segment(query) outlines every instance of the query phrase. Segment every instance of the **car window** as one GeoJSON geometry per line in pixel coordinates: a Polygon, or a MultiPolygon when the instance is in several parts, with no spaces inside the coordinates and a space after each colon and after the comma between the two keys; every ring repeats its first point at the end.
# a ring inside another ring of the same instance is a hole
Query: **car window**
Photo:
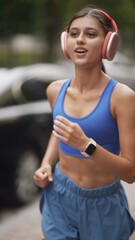
{"type": "Polygon", "coordinates": [[[23,83],[21,87],[21,91],[23,95],[24,98],[25,96],[26,101],[31,102],[29,101],[33,101],[47,99],[46,93],[46,89],[47,87],[50,82],[49,80],[44,81],[37,79],[30,79],[24,82],[23,83]]]}
{"type": "Polygon", "coordinates": [[[21,82],[16,82],[5,91],[1,94],[0,103],[0,107],[3,107],[17,105],[24,103],[27,103],[40,100],[45,100],[47,99],[46,92],[47,87],[51,81],[48,79],[44,79],[44,80],[32,78],[33,79],[26,79],[21,82]]]}

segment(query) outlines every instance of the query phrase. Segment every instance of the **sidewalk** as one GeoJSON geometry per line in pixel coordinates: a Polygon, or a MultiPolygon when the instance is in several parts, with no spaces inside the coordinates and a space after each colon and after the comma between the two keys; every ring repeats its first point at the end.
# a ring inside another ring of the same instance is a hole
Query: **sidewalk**
{"type": "Polygon", "coordinates": [[[40,224],[41,224],[41,216],[39,211],[38,202],[39,204],[38,199],[36,201],[29,206],[26,207],[19,210],[13,215],[9,217],[7,219],[0,223],[0,239],[5,240],[40,240],[42,235],[40,224]]]}

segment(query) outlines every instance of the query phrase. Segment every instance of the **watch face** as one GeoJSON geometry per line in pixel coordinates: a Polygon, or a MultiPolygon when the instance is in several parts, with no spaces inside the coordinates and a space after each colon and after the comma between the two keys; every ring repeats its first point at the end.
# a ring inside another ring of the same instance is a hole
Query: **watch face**
{"type": "Polygon", "coordinates": [[[92,155],[96,148],[97,147],[93,144],[91,142],[85,151],[88,155],[92,155]]]}

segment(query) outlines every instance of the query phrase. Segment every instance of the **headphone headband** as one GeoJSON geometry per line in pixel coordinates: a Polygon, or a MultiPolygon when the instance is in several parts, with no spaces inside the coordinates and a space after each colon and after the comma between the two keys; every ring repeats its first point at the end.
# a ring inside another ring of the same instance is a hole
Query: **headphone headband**
{"type": "Polygon", "coordinates": [[[118,28],[116,23],[107,13],[102,10],[99,9],[98,11],[108,18],[111,22],[115,32],[118,32],[118,28]]]}

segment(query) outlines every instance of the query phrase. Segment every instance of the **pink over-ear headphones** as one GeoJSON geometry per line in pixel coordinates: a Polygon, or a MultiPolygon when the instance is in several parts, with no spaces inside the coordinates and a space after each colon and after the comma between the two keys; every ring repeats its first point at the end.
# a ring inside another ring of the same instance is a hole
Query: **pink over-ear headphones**
{"type": "MultiPolygon", "coordinates": [[[[118,47],[119,39],[118,32],[118,28],[115,22],[108,14],[101,10],[97,10],[100,12],[104,15],[111,21],[114,32],[109,31],[106,35],[106,37],[105,37],[102,49],[102,58],[105,59],[112,61],[114,57],[116,53],[118,47]]],[[[63,31],[61,35],[61,46],[63,53],[65,57],[65,58],[70,59],[70,56],[68,50],[67,41],[68,33],[67,31],[63,31]]]]}

